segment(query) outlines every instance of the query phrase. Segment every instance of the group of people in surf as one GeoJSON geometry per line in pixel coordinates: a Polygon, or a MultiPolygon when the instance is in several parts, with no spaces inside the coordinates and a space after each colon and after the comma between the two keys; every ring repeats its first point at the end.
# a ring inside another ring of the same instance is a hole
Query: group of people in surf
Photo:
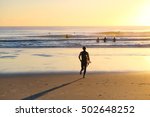
{"type": "MultiPolygon", "coordinates": [[[[98,37],[97,36],[96,42],[99,43],[100,42],[100,38],[98,37]]],[[[105,36],[102,40],[104,41],[102,42],[106,42],[107,40],[107,38],[105,36]]],[[[113,41],[114,42],[116,42],[116,38],[114,36],[113,41]]]]}

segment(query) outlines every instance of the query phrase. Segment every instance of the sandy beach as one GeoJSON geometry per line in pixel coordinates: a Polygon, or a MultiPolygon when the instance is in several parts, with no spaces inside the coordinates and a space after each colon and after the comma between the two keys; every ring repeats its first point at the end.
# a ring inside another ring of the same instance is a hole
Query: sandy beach
{"type": "Polygon", "coordinates": [[[22,100],[20,99],[29,100],[141,100],[150,99],[150,73],[146,72],[133,72],[115,73],[107,72],[105,73],[91,73],[87,74],[86,78],[82,78],[79,74],[73,73],[48,74],[24,74],[0,75],[0,99],[3,100],[22,100]]]}

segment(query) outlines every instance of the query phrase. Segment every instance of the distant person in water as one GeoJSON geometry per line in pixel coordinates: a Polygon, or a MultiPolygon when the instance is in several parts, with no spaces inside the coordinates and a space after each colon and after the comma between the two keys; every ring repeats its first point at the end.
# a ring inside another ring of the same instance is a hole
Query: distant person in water
{"type": "Polygon", "coordinates": [[[105,37],[104,37],[104,41],[105,43],[107,38],[105,37]]]}
{"type": "Polygon", "coordinates": [[[116,42],[116,38],[114,36],[113,41],[114,42],[116,42]]]}
{"type": "Polygon", "coordinates": [[[100,39],[99,38],[99,36],[96,41],[98,44],[100,39]]]}
{"type": "Polygon", "coordinates": [[[69,38],[69,35],[67,34],[66,33],[65,38],[69,38]]]}
{"type": "Polygon", "coordinates": [[[82,49],[84,50],[82,51],[81,51],[79,55],[79,59],[81,62],[81,69],[80,73],[81,75],[83,70],[83,78],[84,78],[86,73],[86,69],[89,64],[90,62],[91,64],[90,59],[88,52],[87,53],[86,48],[84,45],[82,49]]]}

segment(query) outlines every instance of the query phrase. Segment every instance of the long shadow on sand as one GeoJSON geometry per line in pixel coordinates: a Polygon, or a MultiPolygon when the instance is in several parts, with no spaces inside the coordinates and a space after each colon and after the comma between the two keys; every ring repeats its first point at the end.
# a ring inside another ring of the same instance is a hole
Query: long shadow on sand
{"type": "Polygon", "coordinates": [[[40,92],[36,94],[30,96],[22,99],[23,100],[33,100],[38,98],[46,94],[47,93],[55,90],[66,86],[76,82],[82,79],[82,78],[75,80],[71,82],[63,84],[53,88],[40,92]]]}

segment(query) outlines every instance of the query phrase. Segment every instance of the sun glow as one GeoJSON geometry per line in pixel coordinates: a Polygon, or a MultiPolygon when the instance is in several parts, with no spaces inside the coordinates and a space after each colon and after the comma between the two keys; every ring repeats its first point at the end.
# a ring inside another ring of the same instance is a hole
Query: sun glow
{"type": "Polygon", "coordinates": [[[137,23],[140,25],[146,26],[150,26],[150,9],[149,5],[145,5],[142,9],[140,9],[138,18],[137,19],[137,23]]]}
{"type": "Polygon", "coordinates": [[[150,26],[150,13],[149,15],[150,8],[150,4],[147,4],[150,2],[146,2],[142,5],[141,5],[140,9],[139,7],[136,13],[136,15],[134,19],[135,20],[133,20],[136,25],[149,26],[150,26]]]}
{"type": "Polygon", "coordinates": [[[124,26],[137,25],[150,26],[150,12],[149,14],[150,9],[149,4],[150,4],[150,0],[35,0],[4,0],[0,0],[0,26],[124,26]]]}

